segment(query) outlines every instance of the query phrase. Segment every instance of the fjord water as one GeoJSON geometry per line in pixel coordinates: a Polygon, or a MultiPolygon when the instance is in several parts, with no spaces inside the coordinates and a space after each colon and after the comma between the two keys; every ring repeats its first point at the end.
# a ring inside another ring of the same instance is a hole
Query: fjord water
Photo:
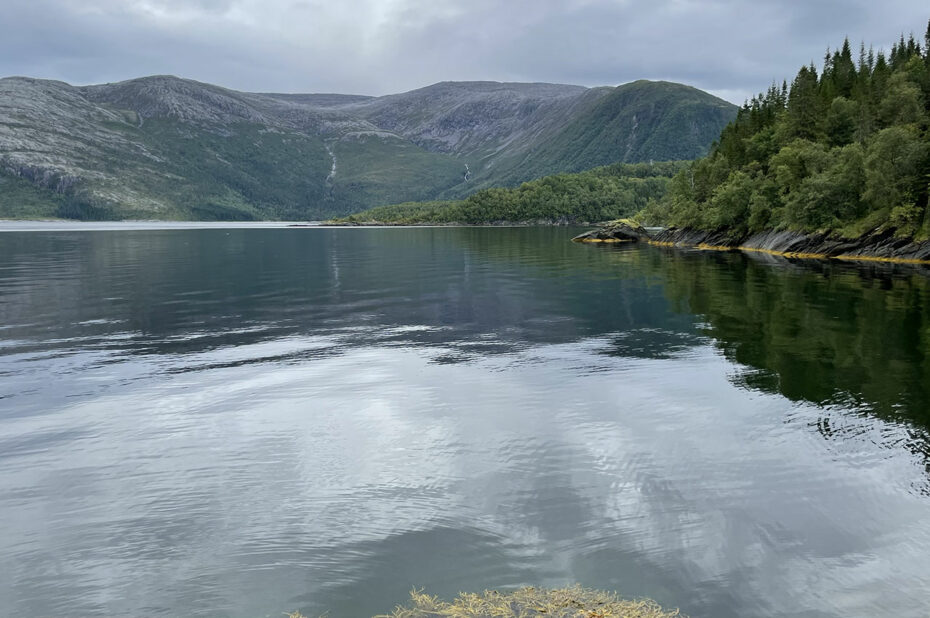
{"type": "Polygon", "coordinates": [[[0,240],[0,615],[132,615],[277,616],[298,609],[308,616],[367,616],[392,609],[415,586],[448,598],[459,591],[575,583],[651,598],[693,616],[919,616],[930,606],[930,360],[930,278],[911,267],[785,261],[729,253],[668,251],[649,247],[576,245],[566,228],[439,229],[203,229],[6,232],[0,240]]]}

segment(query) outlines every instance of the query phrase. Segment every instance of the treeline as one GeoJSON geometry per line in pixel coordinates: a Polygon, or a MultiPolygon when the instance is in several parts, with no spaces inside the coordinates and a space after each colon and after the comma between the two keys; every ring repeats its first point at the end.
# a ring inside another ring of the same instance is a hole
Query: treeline
{"type": "Polygon", "coordinates": [[[709,155],[685,167],[670,183],[666,196],[652,202],[639,216],[644,222],[712,230],[728,230],[737,236],[768,229],[833,230],[852,237],[881,226],[896,228],[901,235],[925,238],[930,232],[928,209],[928,186],[930,179],[930,25],[923,46],[912,37],[897,41],[888,55],[861,47],[855,60],[847,39],[840,49],[826,55],[821,72],[813,65],[802,67],[791,85],[774,86],[742,106],[735,121],[726,127],[709,155]]]}
{"type": "Polygon", "coordinates": [[[554,175],[528,182],[514,188],[495,188],[482,190],[461,201],[441,201],[408,203],[379,207],[336,220],[347,223],[379,222],[400,224],[445,223],[480,224],[502,222],[558,222],[567,223],[598,222],[629,216],[643,209],[649,202],[663,196],[671,178],[684,167],[687,163],[674,161],[631,164],[614,164],[579,173],[554,175]]]}

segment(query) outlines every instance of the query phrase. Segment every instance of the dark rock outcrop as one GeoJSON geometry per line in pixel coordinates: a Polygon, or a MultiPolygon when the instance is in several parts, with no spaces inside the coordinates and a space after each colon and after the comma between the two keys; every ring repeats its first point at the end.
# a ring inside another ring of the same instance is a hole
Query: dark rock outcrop
{"type": "Polygon", "coordinates": [[[646,229],[634,221],[626,219],[621,219],[609,222],[598,228],[582,234],[573,238],[573,242],[636,242],[649,239],[649,235],[646,229]]]}
{"type": "Polygon", "coordinates": [[[930,262],[930,241],[916,241],[910,238],[898,236],[893,228],[875,229],[857,238],[846,238],[834,232],[804,234],[800,232],[771,230],[747,236],[735,234],[727,230],[707,231],[684,228],[666,228],[652,233],[627,219],[607,224],[572,239],[581,242],[616,242],[626,240],[640,240],[652,244],[665,246],[728,249],[767,253],[793,258],[826,258],[880,260],[903,262],[930,262]]]}

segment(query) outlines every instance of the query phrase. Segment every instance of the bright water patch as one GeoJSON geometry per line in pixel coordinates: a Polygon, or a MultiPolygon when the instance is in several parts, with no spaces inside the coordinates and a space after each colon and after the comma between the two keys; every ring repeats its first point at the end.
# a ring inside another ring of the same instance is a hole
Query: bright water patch
{"type": "Polygon", "coordinates": [[[299,608],[305,615],[364,616],[391,609],[414,585],[449,598],[460,590],[574,583],[648,597],[695,616],[917,616],[930,604],[930,492],[927,487],[929,280],[909,268],[760,262],[740,255],[667,252],[651,248],[579,246],[566,242],[575,230],[547,229],[234,229],[11,233],[0,237],[0,611],[12,615],[276,615],[299,608]]]}

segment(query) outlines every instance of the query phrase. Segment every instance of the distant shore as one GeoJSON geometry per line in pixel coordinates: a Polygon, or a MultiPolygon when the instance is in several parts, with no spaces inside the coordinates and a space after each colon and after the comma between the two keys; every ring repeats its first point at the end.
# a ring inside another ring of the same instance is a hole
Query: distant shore
{"type": "Polygon", "coordinates": [[[8,231],[83,231],[177,229],[237,229],[260,228],[319,227],[319,222],[247,221],[195,221],[149,220],[93,221],[85,221],[65,219],[41,219],[33,220],[11,219],[0,219],[0,232],[8,231]]]}
{"type": "Polygon", "coordinates": [[[348,222],[350,221],[330,220],[321,222],[317,225],[325,227],[590,227],[600,225],[600,222],[574,222],[546,220],[522,221],[496,221],[476,223],[452,222],[419,222],[405,223],[385,221],[348,222]]]}
{"type": "Polygon", "coordinates": [[[536,221],[532,222],[498,222],[473,224],[469,223],[448,223],[442,222],[420,223],[365,222],[313,221],[186,221],[162,220],[85,221],[62,219],[38,219],[34,220],[0,219],[0,232],[49,231],[101,231],[175,229],[253,229],[257,228],[278,229],[322,228],[444,228],[467,227],[502,228],[529,227],[591,227],[599,224],[582,222],[578,223],[536,221]]]}

